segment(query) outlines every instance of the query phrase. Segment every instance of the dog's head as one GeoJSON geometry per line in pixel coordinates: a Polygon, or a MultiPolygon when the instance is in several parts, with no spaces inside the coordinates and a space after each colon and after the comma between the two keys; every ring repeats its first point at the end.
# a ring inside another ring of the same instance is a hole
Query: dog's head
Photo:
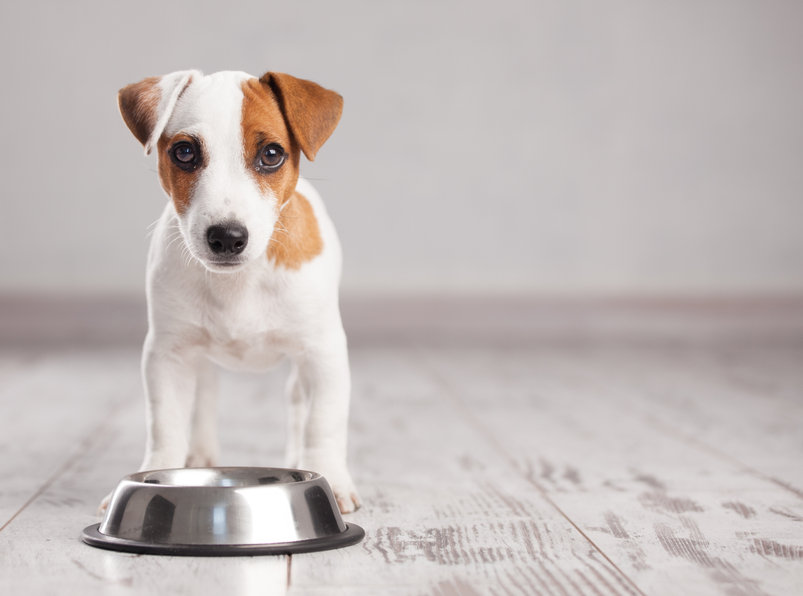
{"type": "Polygon", "coordinates": [[[268,72],[259,79],[240,72],[221,72],[206,76],[197,71],[180,71],[160,77],[149,78],[121,89],[118,98],[123,119],[136,138],[144,145],[146,154],[157,148],[159,180],[175,206],[181,232],[192,255],[212,271],[232,271],[255,259],[264,257],[282,207],[292,197],[298,178],[300,151],[311,160],[336,127],[342,111],[341,96],[314,83],[280,73],[268,72]]]}

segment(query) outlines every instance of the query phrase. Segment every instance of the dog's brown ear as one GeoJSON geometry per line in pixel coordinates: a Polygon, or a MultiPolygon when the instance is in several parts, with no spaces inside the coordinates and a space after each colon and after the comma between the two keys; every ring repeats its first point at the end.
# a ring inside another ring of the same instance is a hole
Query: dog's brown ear
{"type": "Polygon", "coordinates": [[[158,87],[159,77],[149,77],[137,83],[131,84],[118,91],[118,103],[121,114],[126,124],[138,141],[145,145],[156,123],[158,106],[161,93],[158,87]]]}
{"type": "Polygon", "coordinates": [[[198,70],[179,71],[160,77],[151,77],[125,87],[118,92],[118,103],[121,114],[127,126],[144,147],[146,155],[150,153],[163,131],[179,97],[194,76],[202,76],[198,70]]]}
{"type": "Polygon", "coordinates": [[[310,161],[314,160],[316,153],[333,132],[337,125],[342,114],[343,99],[338,93],[324,88],[313,82],[281,73],[267,72],[259,80],[271,87],[280,105],[289,128],[305,155],[310,161]]]}

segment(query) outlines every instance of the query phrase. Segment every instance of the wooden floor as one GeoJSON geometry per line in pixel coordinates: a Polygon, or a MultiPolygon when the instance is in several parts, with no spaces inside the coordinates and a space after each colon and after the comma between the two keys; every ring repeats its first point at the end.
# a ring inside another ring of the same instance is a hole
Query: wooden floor
{"type": "MultiPolygon", "coordinates": [[[[363,345],[352,349],[354,389],[350,444],[352,467],[366,506],[347,519],[365,527],[366,539],[359,545],[341,550],[287,557],[204,558],[140,556],[97,550],[79,542],[80,529],[96,521],[94,511],[102,496],[139,463],[145,437],[137,352],[134,348],[1,352],[0,362],[0,594],[311,594],[315,595],[634,594],[803,594],[803,343],[786,341],[753,345],[723,342],[697,344],[593,341],[495,347],[430,347],[409,343],[363,345]]],[[[224,376],[221,413],[224,465],[281,465],[284,432],[283,369],[270,376],[224,376]]]]}

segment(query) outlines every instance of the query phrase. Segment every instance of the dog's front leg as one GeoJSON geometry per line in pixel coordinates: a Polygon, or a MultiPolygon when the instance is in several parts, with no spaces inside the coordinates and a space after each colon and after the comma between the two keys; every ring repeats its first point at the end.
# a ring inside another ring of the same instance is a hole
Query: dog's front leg
{"type": "MultiPolygon", "coordinates": [[[[146,397],[146,415],[147,431],[145,456],[139,471],[158,469],[184,467],[189,453],[191,421],[198,378],[197,361],[189,355],[173,349],[158,349],[150,336],[146,339],[142,364],[146,397]]],[[[102,515],[108,507],[111,497],[111,492],[101,502],[97,513],[102,515]]]]}
{"type": "Polygon", "coordinates": [[[323,347],[308,350],[297,360],[299,381],[308,405],[300,467],[321,473],[331,485],[341,512],[346,513],[353,511],[360,506],[360,500],[347,467],[347,432],[350,395],[350,375],[345,336],[323,347]]]}
{"type": "Polygon", "coordinates": [[[218,390],[218,371],[215,365],[204,359],[197,368],[197,377],[188,455],[186,461],[186,467],[204,467],[216,465],[219,453],[219,446],[217,435],[216,405],[218,390]]]}
{"type": "Polygon", "coordinates": [[[167,468],[179,468],[185,466],[189,452],[191,432],[191,422],[198,379],[198,361],[192,354],[173,346],[165,347],[157,346],[148,338],[143,354],[143,372],[146,397],[146,416],[147,432],[146,451],[140,471],[167,468]]]}
{"type": "Polygon", "coordinates": [[[306,426],[309,408],[309,402],[299,372],[299,367],[297,363],[293,363],[286,389],[288,405],[287,443],[285,459],[285,466],[292,468],[299,468],[301,464],[304,442],[304,434],[306,426]]]}

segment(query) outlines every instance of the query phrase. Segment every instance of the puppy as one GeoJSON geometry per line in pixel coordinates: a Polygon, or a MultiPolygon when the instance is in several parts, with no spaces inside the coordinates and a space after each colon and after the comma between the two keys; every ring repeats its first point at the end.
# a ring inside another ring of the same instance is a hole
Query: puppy
{"type": "Polygon", "coordinates": [[[146,79],[121,89],[118,100],[122,118],[148,154],[157,150],[159,181],[170,199],[155,229],[149,251],[147,270],[148,329],[142,359],[147,411],[147,444],[141,470],[215,465],[219,451],[214,417],[217,365],[236,370],[265,370],[287,356],[293,364],[287,388],[290,412],[286,465],[321,472],[328,480],[344,514],[361,506],[346,464],[347,422],[350,393],[350,377],[346,340],[337,303],[342,254],[336,232],[315,189],[299,176],[300,152],[311,161],[336,127],[342,111],[342,96],[315,83],[272,71],[258,78],[239,72],[220,72],[206,76],[194,69],[146,79]]]}

